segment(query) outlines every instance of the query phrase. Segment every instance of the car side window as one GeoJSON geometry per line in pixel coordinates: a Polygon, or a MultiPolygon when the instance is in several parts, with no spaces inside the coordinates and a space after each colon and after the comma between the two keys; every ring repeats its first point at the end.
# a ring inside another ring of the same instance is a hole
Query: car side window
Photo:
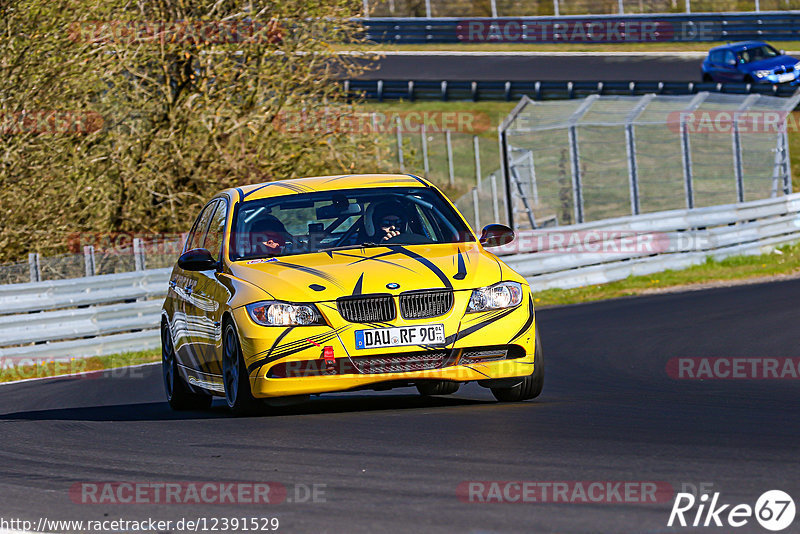
{"type": "Polygon", "coordinates": [[[216,207],[217,201],[215,201],[208,204],[204,209],[198,218],[187,241],[187,246],[186,250],[201,248],[203,243],[210,219],[216,207]]]}
{"type": "Polygon", "coordinates": [[[222,246],[224,230],[227,217],[227,207],[225,201],[219,201],[210,222],[203,244],[203,248],[206,248],[214,258],[219,259],[222,246]]]}
{"type": "Polygon", "coordinates": [[[724,53],[721,51],[714,51],[716,52],[711,52],[709,56],[709,61],[714,64],[721,64],[723,63],[723,59],[724,53]]]}
{"type": "Polygon", "coordinates": [[[724,55],[724,63],[726,64],[730,64],[735,63],[735,57],[732,51],[726,51],[724,55]]]}

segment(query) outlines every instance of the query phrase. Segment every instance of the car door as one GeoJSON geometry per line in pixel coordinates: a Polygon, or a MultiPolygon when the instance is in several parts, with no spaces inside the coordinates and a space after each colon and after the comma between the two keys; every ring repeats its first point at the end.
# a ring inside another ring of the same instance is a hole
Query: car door
{"type": "MultiPolygon", "coordinates": [[[[200,363],[200,371],[207,375],[204,379],[222,386],[221,374],[222,340],[222,331],[221,324],[224,305],[229,299],[230,293],[227,287],[220,282],[218,268],[194,273],[197,283],[194,293],[194,303],[197,309],[196,326],[192,343],[197,353],[200,363]]],[[[228,216],[228,204],[226,199],[219,199],[202,242],[202,247],[208,250],[214,258],[221,262],[226,225],[228,216]]]]}
{"type": "MultiPolygon", "coordinates": [[[[197,344],[197,340],[202,337],[199,333],[203,327],[203,319],[202,304],[196,295],[198,282],[200,278],[197,272],[182,270],[175,288],[176,293],[181,297],[181,312],[183,319],[184,335],[180,345],[176,345],[176,353],[179,363],[191,369],[200,370],[202,366],[202,352],[197,344]]],[[[202,247],[210,222],[219,201],[214,200],[205,206],[196,222],[184,251],[202,247]]]]}
{"type": "Polygon", "coordinates": [[[737,70],[737,58],[733,51],[727,49],[724,54],[723,62],[719,71],[719,81],[725,82],[740,81],[743,79],[743,75],[737,70]]]}

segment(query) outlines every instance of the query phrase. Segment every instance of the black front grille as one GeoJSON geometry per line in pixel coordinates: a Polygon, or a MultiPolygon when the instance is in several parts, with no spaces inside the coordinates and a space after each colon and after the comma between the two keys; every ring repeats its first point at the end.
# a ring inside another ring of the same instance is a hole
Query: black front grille
{"type": "Polygon", "coordinates": [[[404,319],[415,319],[437,317],[445,314],[452,308],[454,301],[454,296],[452,290],[426,290],[422,291],[408,292],[400,295],[399,299],[401,314],[404,319]]]}
{"type": "Polygon", "coordinates": [[[338,310],[344,319],[350,322],[364,323],[365,322],[387,322],[396,319],[396,309],[391,295],[370,295],[366,296],[344,297],[337,299],[338,310]]]}
{"type": "Polygon", "coordinates": [[[450,351],[444,350],[421,353],[413,353],[379,356],[357,357],[351,358],[352,363],[359,373],[364,374],[376,374],[387,373],[410,372],[435,369],[443,367],[450,351]]]}

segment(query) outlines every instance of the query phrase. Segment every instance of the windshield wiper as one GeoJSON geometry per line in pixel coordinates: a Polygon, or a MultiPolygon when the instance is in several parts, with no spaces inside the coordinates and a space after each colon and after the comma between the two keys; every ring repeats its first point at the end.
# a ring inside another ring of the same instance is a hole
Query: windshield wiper
{"type": "Polygon", "coordinates": [[[364,243],[351,245],[330,247],[325,248],[317,249],[317,252],[322,252],[342,250],[350,250],[360,248],[388,247],[392,244],[379,244],[372,242],[362,242],[364,243]]]}

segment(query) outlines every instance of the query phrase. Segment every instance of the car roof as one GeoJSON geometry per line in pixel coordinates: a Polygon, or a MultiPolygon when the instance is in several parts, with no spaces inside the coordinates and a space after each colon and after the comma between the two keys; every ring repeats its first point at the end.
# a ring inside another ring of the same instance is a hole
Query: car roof
{"type": "Polygon", "coordinates": [[[742,42],[730,43],[718,46],[710,49],[709,52],[716,51],[725,50],[738,51],[755,47],[760,46],[769,45],[762,41],[746,41],[742,42]]]}
{"type": "Polygon", "coordinates": [[[268,182],[243,186],[229,190],[233,197],[241,201],[247,201],[295,194],[346,189],[355,189],[379,187],[429,187],[429,183],[416,176],[408,174],[354,174],[352,175],[338,175],[298,178],[268,182]]]}

